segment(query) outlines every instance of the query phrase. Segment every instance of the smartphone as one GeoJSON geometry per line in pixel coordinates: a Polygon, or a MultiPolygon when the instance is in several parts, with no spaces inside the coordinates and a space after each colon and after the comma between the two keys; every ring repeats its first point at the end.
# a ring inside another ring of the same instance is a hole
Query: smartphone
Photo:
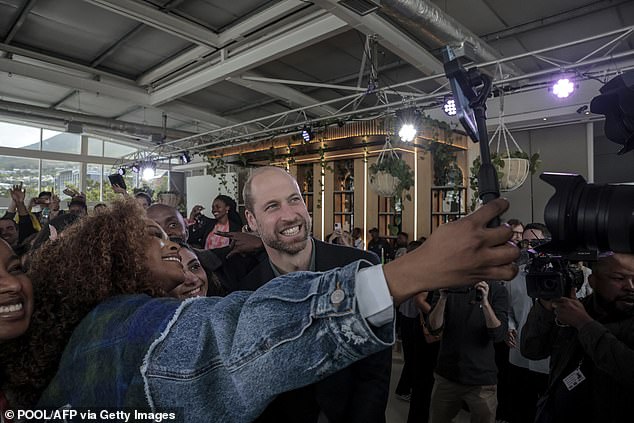
{"type": "Polygon", "coordinates": [[[112,185],[116,185],[115,184],[124,189],[127,189],[123,176],[117,173],[116,174],[108,175],[108,178],[111,184],[112,185]]]}

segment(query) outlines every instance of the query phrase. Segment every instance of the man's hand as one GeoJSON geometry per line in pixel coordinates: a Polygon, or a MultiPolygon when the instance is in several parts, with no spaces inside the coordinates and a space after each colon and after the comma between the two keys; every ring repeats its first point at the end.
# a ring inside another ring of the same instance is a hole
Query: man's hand
{"type": "Polygon", "coordinates": [[[581,302],[577,299],[563,297],[552,302],[552,307],[556,317],[560,323],[574,327],[578,329],[587,323],[593,320],[589,315],[581,302]]]}
{"type": "Polygon", "coordinates": [[[120,186],[116,184],[111,184],[112,188],[115,193],[121,194],[125,196],[128,196],[127,190],[120,186]]]}
{"type": "Polygon", "coordinates": [[[482,304],[488,304],[488,300],[489,286],[487,282],[485,281],[480,281],[474,285],[474,288],[479,291],[480,291],[482,298],[482,304]]]}
{"type": "Polygon", "coordinates": [[[216,234],[230,239],[231,250],[226,257],[229,258],[236,254],[248,254],[259,251],[264,247],[261,239],[257,236],[242,232],[227,232],[217,231],[216,234]]]}
{"type": "Polygon", "coordinates": [[[190,222],[193,222],[197,217],[197,216],[201,214],[201,211],[205,208],[201,205],[195,205],[191,210],[189,218],[190,222]]]}
{"type": "Polygon", "coordinates": [[[508,200],[496,199],[483,206],[473,213],[457,221],[439,226],[422,246],[396,260],[385,265],[384,271],[391,293],[397,304],[418,292],[450,287],[470,285],[485,280],[510,280],[516,275],[518,268],[514,262],[519,256],[519,248],[510,241],[512,234],[511,227],[505,226],[487,229],[487,223],[504,212],[508,207],[508,200]]]}
{"type": "Polygon", "coordinates": [[[23,188],[23,184],[21,183],[18,185],[13,185],[12,189],[10,189],[10,194],[12,199],[16,204],[16,206],[21,203],[24,204],[25,196],[25,191],[23,188]]]}
{"type": "Polygon", "coordinates": [[[517,348],[517,331],[514,329],[509,329],[507,333],[505,341],[506,345],[510,348],[517,348]]]}

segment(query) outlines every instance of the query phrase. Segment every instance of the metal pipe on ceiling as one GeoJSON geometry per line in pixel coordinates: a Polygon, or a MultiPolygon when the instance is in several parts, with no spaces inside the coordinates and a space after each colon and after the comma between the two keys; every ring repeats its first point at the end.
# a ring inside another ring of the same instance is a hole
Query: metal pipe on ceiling
{"type": "Polygon", "coordinates": [[[155,126],[145,125],[71,112],[56,110],[35,106],[12,102],[0,100],[0,114],[7,114],[14,117],[23,116],[27,119],[30,117],[60,122],[60,127],[69,122],[79,125],[101,129],[119,133],[131,134],[138,136],[148,136],[165,134],[165,137],[169,139],[175,139],[187,137],[193,133],[155,126]]]}
{"type": "MultiPolygon", "coordinates": [[[[494,61],[501,58],[500,53],[467,28],[430,1],[426,0],[382,0],[380,12],[394,21],[412,35],[428,45],[432,50],[447,45],[455,45],[466,41],[474,46],[478,61],[494,61]]],[[[521,70],[511,63],[503,66],[504,73],[511,76],[521,75],[521,70]]]]}

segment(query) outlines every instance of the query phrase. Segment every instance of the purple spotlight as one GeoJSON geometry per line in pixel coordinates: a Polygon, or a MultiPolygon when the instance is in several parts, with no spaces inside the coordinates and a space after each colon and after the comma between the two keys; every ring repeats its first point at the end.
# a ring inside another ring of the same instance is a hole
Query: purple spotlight
{"type": "Polygon", "coordinates": [[[559,98],[567,98],[574,90],[574,86],[573,82],[566,78],[559,79],[553,86],[552,89],[553,93],[559,98]]]}

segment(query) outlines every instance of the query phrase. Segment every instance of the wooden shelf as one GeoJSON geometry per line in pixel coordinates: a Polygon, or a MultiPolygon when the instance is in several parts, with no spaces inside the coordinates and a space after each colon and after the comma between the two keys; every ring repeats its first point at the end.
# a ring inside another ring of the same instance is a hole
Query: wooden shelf
{"type": "Polygon", "coordinates": [[[431,230],[445,223],[458,219],[466,214],[466,188],[461,186],[432,186],[430,195],[431,197],[431,230]]]}

